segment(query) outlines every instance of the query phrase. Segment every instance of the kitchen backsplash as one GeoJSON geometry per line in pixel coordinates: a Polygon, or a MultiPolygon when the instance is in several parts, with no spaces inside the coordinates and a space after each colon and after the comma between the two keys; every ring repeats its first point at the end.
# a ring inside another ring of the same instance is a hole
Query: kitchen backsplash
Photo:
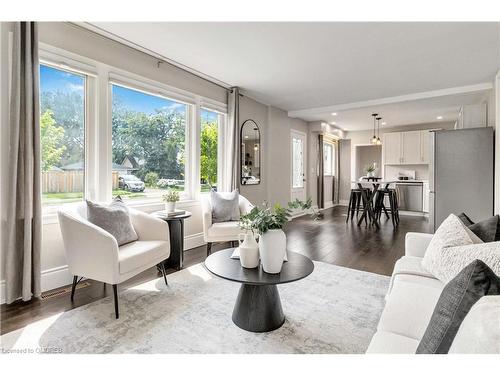
{"type": "Polygon", "coordinates": [[[428,180],[429,174],[429,169],[428,165],[406,165],[402,166],[390,165],[385,165],[385,179],[397,179],[400,172],[401,173],[405,173],[405,171],[415,171],[415,180],[428,180]]]}

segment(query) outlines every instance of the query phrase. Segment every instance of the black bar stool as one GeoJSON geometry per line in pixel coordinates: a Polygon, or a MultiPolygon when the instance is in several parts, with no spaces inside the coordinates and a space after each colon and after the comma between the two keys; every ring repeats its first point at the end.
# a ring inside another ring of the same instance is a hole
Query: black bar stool
{"type": "MultiPolygon", "coordinates": [[[[347,213],[347,217],[346,222],[348,222],[350,217],[351,221],[354,217],[354,213],[356,213],[356,217],[359,213],[359,209],[364,210],[364,206],[362,200],[362,189],[356,188],[352,188],[351,191],[350,196],[347,213]]],[[[365,218],[367,224],[367,220],[365,216],[365,218]]]]}
{"type": "Polygon", "coordinates": [[[389,214],[385,206],[384,202],[386,195],[389,200],[390,210],[390,214],[392,221],[394,227],[397,227],[399,223],[399,216],[398,201],[396,189],[390,188],[383,189],[378,189],[375,201],[375,207],[376,219],[379,221],[383,210],[387,218],[389,218],[389,214]]]}

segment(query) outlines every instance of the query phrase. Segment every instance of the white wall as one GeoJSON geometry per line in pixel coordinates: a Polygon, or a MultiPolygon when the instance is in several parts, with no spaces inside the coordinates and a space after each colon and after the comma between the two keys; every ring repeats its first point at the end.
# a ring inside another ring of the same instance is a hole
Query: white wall
{"type": "Polygon", "coordinates": [[[495,213],[500,215],[500,71],[496,74],[495,85],[495,108],[496,115],[495,117],[496,125],[495,138],[496,136],[495,157],[495,213]]]}

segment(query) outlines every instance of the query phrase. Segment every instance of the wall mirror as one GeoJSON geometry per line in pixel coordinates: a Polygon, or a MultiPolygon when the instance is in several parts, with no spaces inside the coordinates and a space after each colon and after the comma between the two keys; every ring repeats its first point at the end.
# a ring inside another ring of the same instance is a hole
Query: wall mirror
{"type": "Polygon", "coordinates": [[[261,149],[260,138],[260,131],[258,126],[255,121],[248,119],[243,124],[241,128],[240,140],[241,158],[241,185],[255,185],[260,184],[261,176],[260,149],[261,149]]]}

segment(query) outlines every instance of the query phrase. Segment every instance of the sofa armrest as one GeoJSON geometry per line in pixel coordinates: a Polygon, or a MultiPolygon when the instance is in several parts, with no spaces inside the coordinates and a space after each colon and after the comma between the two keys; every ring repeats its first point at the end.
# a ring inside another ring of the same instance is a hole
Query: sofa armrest
{"type": "Polygon", "coordinates": [[[405,239],[405,255],[423,258],[425,254],[427,248],[434,234],[411,232],[407,232],[405,239]]]}
{"type": "Polygon", "coordinates": [[[169,241],[169,228],[168,223],[147,213],[137,210],[129,208],[129,210],[132,223],[135,230],[140,240],[154,240],[169,241]]]}

